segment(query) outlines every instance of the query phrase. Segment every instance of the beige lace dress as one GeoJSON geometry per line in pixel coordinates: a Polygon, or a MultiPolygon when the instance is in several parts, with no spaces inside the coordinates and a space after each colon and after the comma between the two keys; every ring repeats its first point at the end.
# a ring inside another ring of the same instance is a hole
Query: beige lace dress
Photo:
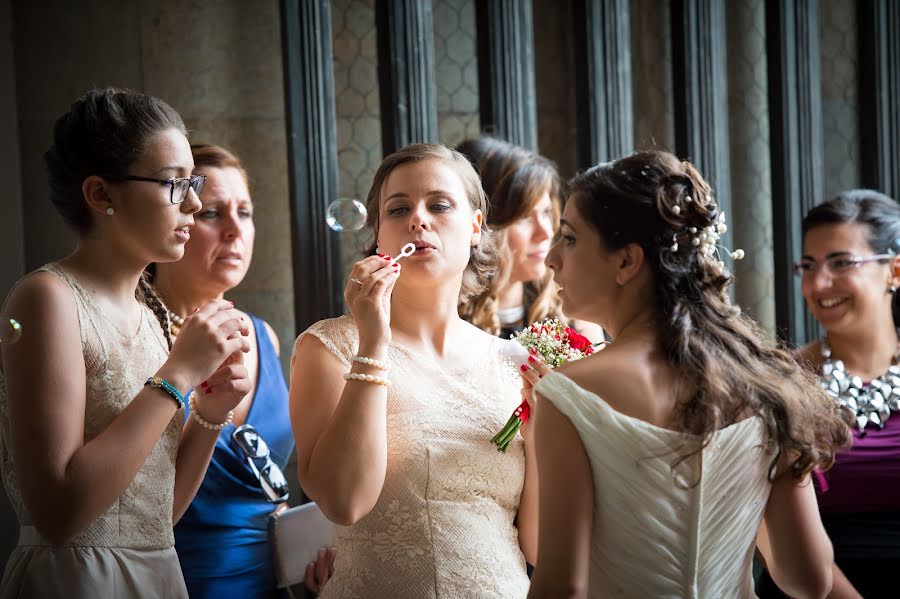
{"type": "MultiPolygon", "coordinates": [[[[172,517],[176,457],[183,418],[181,411],[176,414],[130,485],[105,513],[89,525],[65,546],[53,547],[34,528],[19,488],[16,465],[10,453],[9,440],[10,427],[5,378],[0,372],[0,471],[6,491],[21,524],[19,543],[7,563],[0,588],[0,597],[81,598],[120,597],[188,597],[175,550],[172,517]]],[[[51,263],[40,269],[54,274],[68,284],[76,300],[86,369],[85,443],[102,432],[142,388],[147,377],[155,373],[167,358],[167,346],[160,325],[150,310],[144,308],[138,334],[126,335],[111,325],[97,308],[88,291],[59,265],[51,263]]]]}
{"type": "MultiPolygon", "coordinates": [[[[514,522],[524,482],[525,464],[523,441],[518,437],[503,454],[489,440],[501,428],[520,401],[518,376],[498,354],[499,340],[477,330],[478,343],[471,346],[470,361],[450,370],[395,343],[388,350],[391,383],[387,399],[387,471],[383,490],[373,510],[351,527],[337,527],[335,572],[319,598],[411,599],[514,598],[526,596],[529,584],[514,522]]],[[[358,344],[357,329],[351,317],[345,317],[318,322],[298,337],[297,344],[306,335],[314,335],[349,369],[358,344]]]]}

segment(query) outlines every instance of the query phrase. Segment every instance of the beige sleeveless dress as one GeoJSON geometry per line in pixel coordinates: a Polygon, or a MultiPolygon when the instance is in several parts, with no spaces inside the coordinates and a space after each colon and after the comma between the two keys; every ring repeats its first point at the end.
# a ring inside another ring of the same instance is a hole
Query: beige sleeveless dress
{"type": "MultiPolygon", "coordinates": [[[[485,344],[472,348],[470,362],[450,371],[398,344],[390,345],[387,359],[391,383],[387,399],[387,471],[383,490],[373,510],[351,527],[336,526],[337,556],[334,575],[319,595],[321,599],[406,599],[520,598],[526,596],[529,584],[514,522],[523,488],[525,471],[524,444],[519,436],[504,454],[489,442],[520,402],[518,375],[498,355],[500,340],[484,333],[485,344]]],[[[317,338],[349,369],[359,341],[354,320],[346,316],[316,323],[298,338],[297,343],[307,334],[317,338]]],[[[291,364],[304,375],[302,363],[291,364]]]]}
{"type": "MultiPolygon", "coordinates": [[[[0,597],[81,598],[119,597],[188,597],[175,549],[172,517],[176,458],[183,417],[179,409],[129,486],[113,505],[65,546],[54,547],[35,530],[20,492],[16,468],[9,449],[8,400],[4,375],[0,372],[0,469],[5,489],[21,524],[19,543],[7,563],[0,588],[0,597]]],[[[157,371],[167,358],[168,351],[161,327],[149,308],[143,309],[141,324],[136,335],[125,335],[111,325],[97,308],[89,293],[62,266],[52,263],[39,269],[53,274],[68,284],[75,298],[78,311],[86,371],[85,443],[102,432],[142,388],[146,379],[157,371]]]]}

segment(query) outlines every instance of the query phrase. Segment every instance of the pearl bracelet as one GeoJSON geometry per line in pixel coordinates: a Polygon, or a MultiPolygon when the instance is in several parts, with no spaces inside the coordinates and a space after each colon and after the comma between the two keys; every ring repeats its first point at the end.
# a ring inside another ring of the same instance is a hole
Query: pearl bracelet
{"type": "Polygon", "coordinates": [[[389,370],[389,366],[385,362],[375,359],[363,356],[355,355],[351,357],[351,361],[359,363],[366,364],[385,371],[389,370]]]}
{"type": "Polygon", "coordinates": [[[367,382],[386,386],[390,388],[391,384],[387,378],[383,378],[379,376],[350,372],[343,374],[344,380],[357,380],[363,382],[367,382]]]}
{"type": "Polygon", "coordinates": [[[190,411],[196,421],[203,427],[209,430],[216,431],[220,431],[230,424],[232,423],[234,415],[233,411],[229,411],[225,420],[220,423],[211,423],[201,417],[197,409],[196,403],[193,394],[192,394],[189,400],[190,411]]]}

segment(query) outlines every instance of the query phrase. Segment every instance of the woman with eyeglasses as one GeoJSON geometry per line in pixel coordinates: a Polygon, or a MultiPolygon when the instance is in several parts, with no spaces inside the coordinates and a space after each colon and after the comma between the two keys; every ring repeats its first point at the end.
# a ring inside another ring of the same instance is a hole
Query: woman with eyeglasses
{"type": "Polygon", "coordinates": [[[20,341],[3,345],[0,379],[0,474],[21,525],[18,544],[7,563],[0,589],[0,597],[188,597],[174,545],[173,524],[184,513],[202,480],[217,437],[214,427],[230,421],[232,411],[251,388],[242,355],[249,350],[247,320],[227,301],[207,297],[185,321],[177,341],[171,341],[166,310],[143,275],[149,263],[180,260],[198,211],[203,176],[192,176],[194,164],[182,119],[166,102],[143,94],[109,88],[89,91],[55,122],[52,145],[45,155],[53,204],[79,235],[74,253],[23,278],[9,294],[2,313],[24,325],[20,341]],[[202,384],[213,391],[188,400],[187,391],[202,384]],[[183,408],[193,400],[192,418],[184,419],[183,408]]]}
{"type": "MultiPolygon", "coordinates": [[[[279,340],[267,322],[251,313],[241,312],[251,325],[250,350],[244,358],[252,388],[234,409],[233,421],[220,430],[207,472],[194,499],[175,529],[176,547],[191,599],[207,597],[275,597],[287,594],[277,589],[267,530],[269,514],[287,506],[288,490],[282,471],[294,449],[288,406],[288,394],[279,359],[279,340]]],[[[184,256],[177,262],[155,264],[153,284],[168,309],[174,335],[178,335],[184,320],[195,308],[209,301],[219,301],[243,280],[251,264],[255,234],[248,176],[238,157],[222,147],[204,144],[191,146],[195,174],[206,178],[190,239],[184,249],[184,256]]],[[[215,383],[202,385],[194,391],[199,397],[215,392],[215,383]]],[[[315,591],[318,587],[314,567],[308,569],[308,582],[315,591]]]]}
{"type": "MultiPolygon", "coordinates": [[[[808,308],[824,330],[824,336],[797,351],[801,361],[819,376],[822,384],[852,422],[854,440],[850,449],[837,454],[835,466],[818,478],[817,495],[823,522],[835,548],[834,587],[831,597],[897,597],[896,573],[900,563],[900,413],[900,341],[897,328],[900,324],[900,301],[896,292],[900,282],[900,206],[889,197],[872,190],[852,190],[812,208],[803,221],[803,255],[794,268],[801,279],[802,292],[808,308]]],[[[761,597],[783,597],[766,578],[760,588],[761,597]]]]}

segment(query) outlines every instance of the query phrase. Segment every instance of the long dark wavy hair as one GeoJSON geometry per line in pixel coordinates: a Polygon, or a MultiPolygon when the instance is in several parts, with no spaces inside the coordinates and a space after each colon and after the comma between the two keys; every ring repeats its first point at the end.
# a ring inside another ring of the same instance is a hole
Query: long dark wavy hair
{"type": "Polygon", "coordinates": [[[779,458],[787,457],[789,468],[785,471],[800,480],[814,468],[830,468],[836,450],[850,442],[850,428],[836,403],[819,387],[813,374],[805,370],[730,301],[728,290],[733,278],[715,255],[706,255],[692,244],[692,237],[705,227],[718,225],[719,211],[710,186],[691,163],[681,161],[668,152],[651,151],[637,153],[610,163],[601,164],[575,177],[570,184],[570,197],[607,249],[614,251],[633,243],[642,246],[655,286],[657,332],[662,353],[687,381],[688,396],[677,404],[673,418],[679,430],[701,437],[707,444],[714,432],[747,416],[759,415],[766,424],[768,448],[777,452],[769,473],[774,479],[779,458]]]}
{"type": "MultiPolygon", "coordinates": [[[[83,182],[88,176],[119,177],[128,175],[130,167],[141,158],[149,142],[158,134],[173,128],[186,135],[185,125],[176,111],[163,100],[141,93],[109,87],[91,90],[73,103],[69,111],[56,120],[53,130],[53,143],[45,154],[52,203],[67,224],[74,228],[80,236],[89,233],[93,226],[93,221],[82,191],[83,182]]],[[[145,273],[141,278],[136,293],[137,298],[151,308],[161,325],[170,349],[172,345],[168,313],[145,273]]]]}
{"type": "MultiPolygon", "coordinates": [[[[536,153],[511,143],[487,136],[463,141],[456,149],[465,155],[480,172],[482,184],[490,203],[490,212],[487,223],[495,233],[499,250],[497,273],[490,279],[484,292],[460,306],[460,316],[493,335],[499,334],[501,327],[497,313],[499,306],[498,291],[507,284],[514,259],[505,242],[506,228],[526,217],[534,208],[545,192],[549,193],[552,204],[552,217],[554,230],[558,228],[561,209],[561,185],[555,164],[536,153]]],[[[551,272],[549,268],[541,280],[525,282],[526,312],[526,324],[550,317],[561,317],[560,302],[551,272]]]]}
{"type": "MultiPolygon", "coordinates": [[[[867,241],[877,255],[892,252],[900,255],[900,205],[888,196],[875,190],[865,189],[856,189],[843,192],[811,209],[802,221],[802,232],[804,236],[811,230],[820,226],[840,224],[859,224],[864,226],[867,236],[867,241]]],[[[892,313],[895,328],[900,328],[900,293],[894,292],[892,302],[892,313]]]]}

